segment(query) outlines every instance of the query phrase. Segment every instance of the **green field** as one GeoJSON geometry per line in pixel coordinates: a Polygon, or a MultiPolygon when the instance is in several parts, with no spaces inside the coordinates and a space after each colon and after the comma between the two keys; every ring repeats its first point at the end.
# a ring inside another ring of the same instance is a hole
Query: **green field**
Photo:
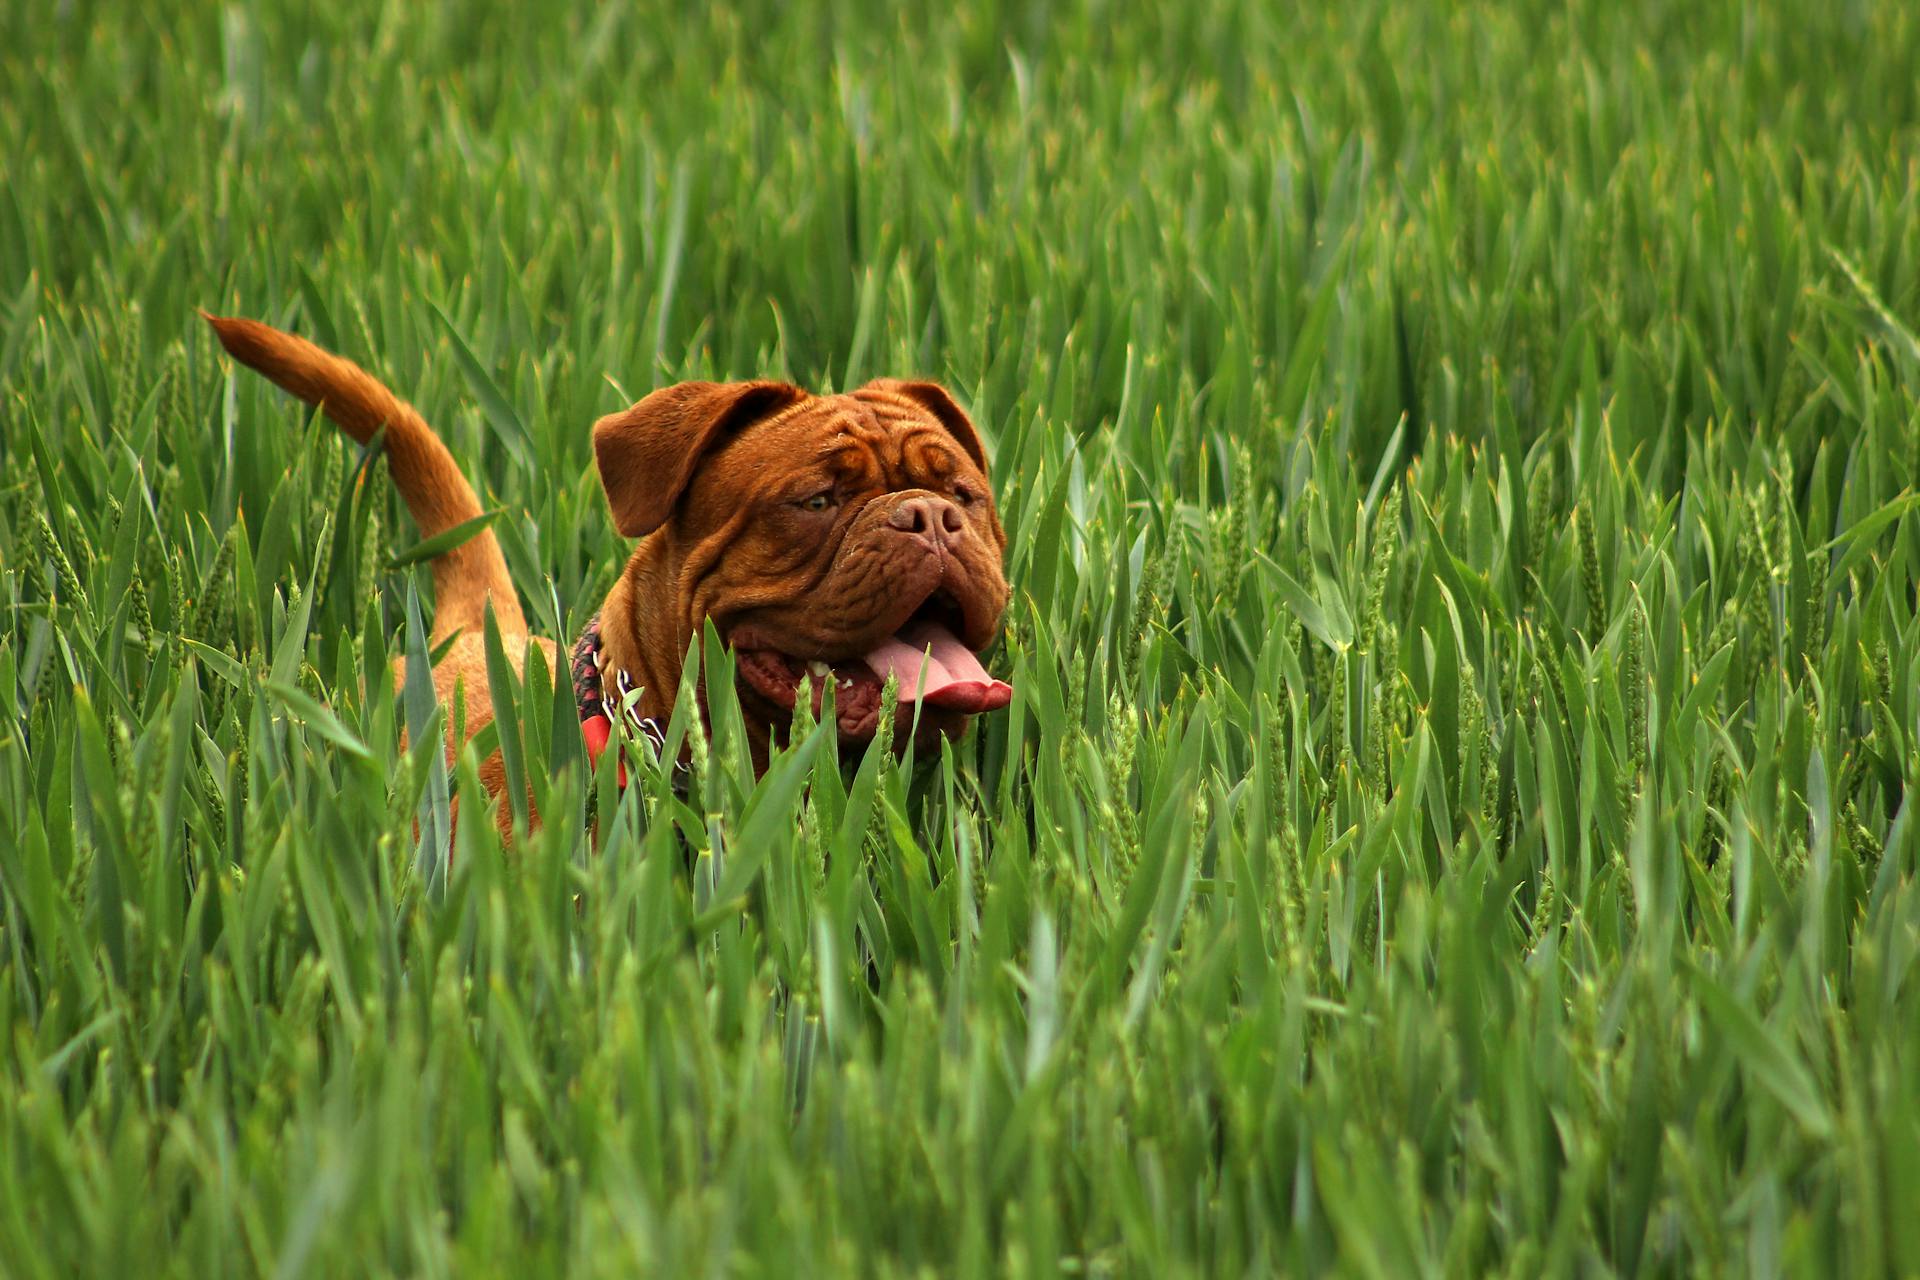
{"type": "Polygon", "coordinates": [[[1346,3],[1295,14],[1252,4],[669,7],[74,3],[0,6],[0,1275],[589,1275],[1920,1274],[1920,839],[1905,793],[1920,774],[1920,9],[1910,3],[1346,3]],[[839,761],[807,727],[757,784],[725,697],[708,732],[679,717],[696,769],[690,797],[584,777],[571,689],[533,668],[502,719],[550,823],[505,852],[485,822],[458,825],[451,868],[415,838],[478,797],[472,751],[449,774],[382,672],[432,614],[413,531],[374,458],[212,348],[199,305],[291,326],[377,370],[443,431],[482,494],[538,631],[570,640],[624,558],[589,458],[592,419],[677,378],[772,375],[828,389],[884,373],[939,377],[972,409],[993,454],[1016,600],[992,665],[1019,698],[937,759],[839,761]]]}

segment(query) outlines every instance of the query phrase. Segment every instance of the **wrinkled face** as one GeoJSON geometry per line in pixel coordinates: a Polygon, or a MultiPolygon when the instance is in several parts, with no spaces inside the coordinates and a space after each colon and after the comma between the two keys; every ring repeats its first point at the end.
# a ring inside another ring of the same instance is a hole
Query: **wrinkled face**
{"type": "Polygon", "coordinates": [[[975,430],[945,392],[932,384],[881,381],[842,396],[812,397],[791,390],[758,393],[706,442],[657,534],[675,563],[676,604],[691,636],[708,617],[735,651],[743,712],[773,727],[789,723],[804,680],[817,715],[829,684],[842,742],[862,742],[876,733],[886,677],[898,679],[900,730],[917,718],[923,736],[960,733],[972,716],[1007,705],[1012,690],[987,674],[978,655],[996,639],[1009,591],[1001,566],[1005,546],[975,430]]]}

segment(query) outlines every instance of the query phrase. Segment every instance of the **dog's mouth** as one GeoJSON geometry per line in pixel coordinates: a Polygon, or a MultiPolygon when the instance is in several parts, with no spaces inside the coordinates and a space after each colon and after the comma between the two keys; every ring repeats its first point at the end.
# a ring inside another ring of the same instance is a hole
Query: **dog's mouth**
{"type": "Polygon", "coordinates": [[[897,631],[860,657],[829,660],[763,647],[735,647],[736,667],[742,684],[781,710],[790,713],[796,705],[802,681],[810,683],[812,709],[819,715],[828,683],[833,686],[836,718],[843,737],[870,738],[876,731],[886,679],[897,680],[899,711],[908,715],[918,708],[950,714],[942,720],[963,718],[1004,708],[1012,700],[1012,686],[989,675],[976,654],[955,633],[962,620],[962,609],[953,597],[943,590],[931,594],[897,631]]]}

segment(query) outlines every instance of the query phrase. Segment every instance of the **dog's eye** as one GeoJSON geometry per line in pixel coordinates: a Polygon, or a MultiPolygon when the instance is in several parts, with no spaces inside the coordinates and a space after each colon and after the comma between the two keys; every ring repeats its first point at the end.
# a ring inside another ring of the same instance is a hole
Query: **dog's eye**
{"type": "Polygon", "coordinates": [[[963,483],[954,485],[953,493],[954,499],[963,505],[972,505],[978,498],[977,493],[969,486],[963,483]]]}
{"type": "Polygon", "coordinates": [[[824,491],[808,498],[797,504],[804,510],[810,512],[823,512],[831,508],[834,504],[833,496],[830,491],[824,491]]]}

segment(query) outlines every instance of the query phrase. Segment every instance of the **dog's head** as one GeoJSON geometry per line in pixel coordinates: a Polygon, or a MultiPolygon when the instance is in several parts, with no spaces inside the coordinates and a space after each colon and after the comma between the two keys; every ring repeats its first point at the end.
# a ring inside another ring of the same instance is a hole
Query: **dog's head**
{"type": "Polygon", "coordinates": [[[973,715],[1006,705],[1012,690],[988,676],[977,655],[995,640],[1010,592],[1001,567],[1006,540],[996,512],[979,435],[959,405],[937,384],[881,379],[846,394],[819,397],[778,382],[684,383],[660,390],[595,424],[593,438],[598,470],[617,526],[622,535],[645,539],[640,553],[672,599],[631,600],[636,630],[648,631],[648,609],[671,609],[672,632],[657,631],[675,674],[687,642],[709,618],[735,653],[743,713],[771,729],[789,722],[803,679],[812,687],[817,711],[824,684],[832,682],[841,741],[862,742],[876,734],[885,677],[898,677],[901,726],[917,712],[923,735],[959,733],[973,715]]]}

